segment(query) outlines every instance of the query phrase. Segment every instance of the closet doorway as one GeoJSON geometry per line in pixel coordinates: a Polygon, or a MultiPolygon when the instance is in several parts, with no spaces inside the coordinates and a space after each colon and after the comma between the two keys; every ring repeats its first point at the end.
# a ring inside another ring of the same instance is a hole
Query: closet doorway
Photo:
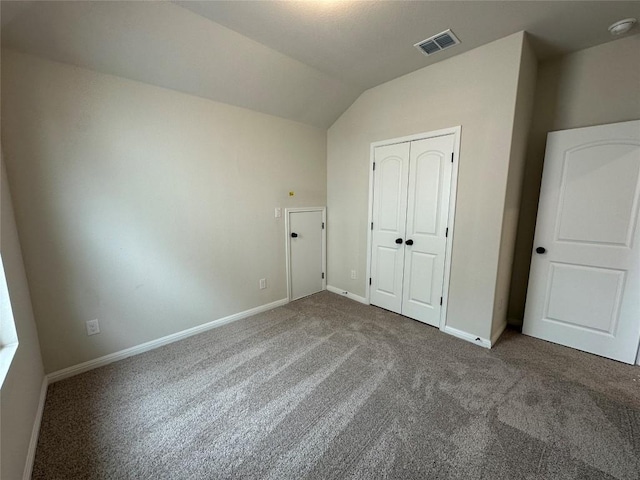
{"type": "Polygon", "coordinates": [[[369,303],[442,329],[445,324],[456,192],[460,127],[450,129],[375,143],[371,147],[369,258],[368,263],[369,280],[368,295],[369,303]]]}

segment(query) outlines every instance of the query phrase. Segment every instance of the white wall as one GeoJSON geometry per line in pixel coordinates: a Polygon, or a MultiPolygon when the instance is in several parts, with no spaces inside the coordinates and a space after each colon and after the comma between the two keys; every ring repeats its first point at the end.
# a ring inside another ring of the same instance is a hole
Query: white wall
{"type": "Polygon", "coordinates": [[[34,424],[37,414],[44,374],[38,338],[22,256],[20,245],[14,218],[14,214],[4,162],[2,161],[0,176],[0,245],[19,345],[0,393],[0,478],[10,480],[22,478],[34,424]]]}
{"type": "Polygon", "coordinates": [[[324,205],[326,201],[326,131],[317,128],[153,86],[5,50],[2,54],[2,140],[42,349],[45,371],[51,372],[286,297],[284,219],[274,219],[274,207],[324,205]],[[101,334],[87,337],[85,320],[100,319],[101,334]],[[268,289],[259,291],[258,279],[267,278],[268,289]]]}
{"type": "Polygon", "coordinates": [[[509,307],[509,318],[520,324],[523,316],[532,250],[547,132],[553,131],[640,119],[640,39],[640,35],[634,35],[539,64],[533,122],[530,134],[520,216],[509,307]]]}
{"type": "Polygon", "coordinates": [[[526,35],[525,38],[521,60],[517,91],[508,176],[505,197],[505,206],[501,238],[491,338],[496,339],[507,325],[507,310],[509,299],[511,280],[523,180],[526,157],[528,137],[531,125],[534,99],[537,68],[538,60],[526,35]]]}
{"type": "Polygon", "coordinates": [[[328,284],[361,296],[365,295],[366,283],[368,184],[370,142],[383,140],[460,125],[462,126],[458,190],[447,325],[487,339],[491,334],[498,265],[518,82],[524,38],[521,32],[441,62],[366,91],[329,129],[327,149],[328,157],[328,284]],[[357,270],[358,280],[350,280],[351,269],[357,270]]]}

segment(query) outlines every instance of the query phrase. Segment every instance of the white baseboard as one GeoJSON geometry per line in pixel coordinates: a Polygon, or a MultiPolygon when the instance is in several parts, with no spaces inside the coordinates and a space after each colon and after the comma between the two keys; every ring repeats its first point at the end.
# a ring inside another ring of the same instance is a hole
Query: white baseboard
{"type": "Polygon", "coordinates": [[[43,413],[48,385],[49,384],[47,376],[43,376],[42,383],[38,406],[35,417],[30,440],[27,452],[23,476],[23,480],[29,480],[31,479],[40,429],[43,413]]]}
{"type": "Polygon", "coordinates": [[[494,346],[506,328],[508,323],[506,320],[499,328],[491,337],[491,346],[494,346]]]}
{"type": "Polygon", "coordinates": [[[445,326],[443,330],[446,333],[459,338],[488,349],[490,349],[492,344],[489,339],[482,338],[463,331],[449,326],[445,326]]]}
{"type": "Polygon", "coordinates": [[[341,295],[366,305],[369,305],[369,302],[365,298],[347,291],[340,289],[330,285],[327,285],[326,289],[331,292],[337,294],[341,295]]]}
{"type": "Polygon", "coordinates": [[[96,368],[163,346],[235,321],[282,306],[288,303],[288,299],[283,299],[234,314],[151,341],[79,364],[48,374],[47,377],[49,383],[53,383],[96,368]]]}

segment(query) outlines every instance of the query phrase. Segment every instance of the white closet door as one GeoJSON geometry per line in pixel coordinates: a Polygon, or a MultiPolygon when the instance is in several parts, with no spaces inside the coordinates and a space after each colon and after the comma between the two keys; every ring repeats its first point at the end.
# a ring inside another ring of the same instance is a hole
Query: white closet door
{"type": "Polygon", "coordinates": [[[447,229],[454,140],[454,135],[448,135],[411,142],[408,194],[407,216],[402,314],[436,327],[440,325],[441,299],[443,288],[447,229]]]}
{"type": "Polygon", "coordinates": [[[404,259],[404,239],[406,223],[407,199],[407,188],[409,164],[409,142],[375,148],[374,159],[375,163],[374,182],[373,223],[372,246],[370,303],[398,313],[402,312],[402,294],[404,259]]]}
{"type": "Polygon", "coordinates": [[[538,252],[533,254],[523,329],[526,334],[628,363],[634,363],[640,335],[640,240],[638,236],[638,215],[640,196],[640,120],[550,133],[548,137],[534,245],[538,252]]]}

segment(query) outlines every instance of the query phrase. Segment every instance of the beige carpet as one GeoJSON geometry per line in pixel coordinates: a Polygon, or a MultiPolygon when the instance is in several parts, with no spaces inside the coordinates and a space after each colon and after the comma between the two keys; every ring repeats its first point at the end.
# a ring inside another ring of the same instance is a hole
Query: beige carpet
{"type": "Polygon", "coordinates": [[[640,479],[640,369],[508,332],[493,350],[486,350],[442,333],[436,329],[374,307],[364,306],[326,291],[288,305],[49,386],[33,475],[34,479],[198,479],[255,478],[278,479],[386,478],[409,479],[640,479]]]}

